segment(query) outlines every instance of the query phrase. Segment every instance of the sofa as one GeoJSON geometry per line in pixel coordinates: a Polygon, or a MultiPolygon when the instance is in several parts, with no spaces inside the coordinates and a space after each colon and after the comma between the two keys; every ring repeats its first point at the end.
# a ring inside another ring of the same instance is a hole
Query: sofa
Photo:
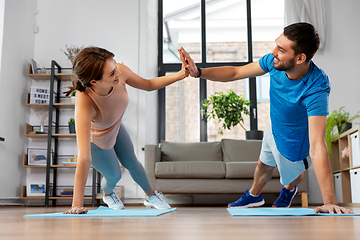
{"type": "MultiPolygon", "coordinates": [[[[161,141],[160,145],[145,145],[145,169],[152,187],[163,194],[241,194],[251,187],[255,170],[260,153],[262,140],[245,140],[223,139],[221,141],[213,142],[179,143],[175,142],[161,141]]],[[[282,186],[280,182],[278,169],[276,167],[273,172],[273,177],[264,187],[262,193],[280,193],[282,186]]],[[[308,206],[307,194],[308,190],[308,178],[306,172],[304,179],[298,186],[298,194],[301,194],[301,202],[303,208],[308,206]]]]}

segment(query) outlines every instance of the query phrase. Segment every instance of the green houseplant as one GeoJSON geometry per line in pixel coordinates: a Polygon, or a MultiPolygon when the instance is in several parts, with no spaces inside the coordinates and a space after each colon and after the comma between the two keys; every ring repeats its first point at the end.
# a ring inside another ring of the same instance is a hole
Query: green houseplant
{"type": "Polygon", "coordinates": [[[209,96],[208,99],[202,102],[203,109],[201,110],[207,119],[218,119],[218,123],[222,123],[222,128],[218,128],[218,133],[223,136],[223,130],[230,129],[235,126],[239,124],[247,133],[251,131],[246,130],[243,125],[244,121],[243,115],[250,115],[249,109],[248,109],[252,102],[244,99],[243,95],[238,95],[232,90],[227,90],[227,93],[219,92],[215,92],[215,94],[209,96]]]}
{"type": "Polygon", "coordinates": [[[68,122],[69,126],[69,131],[72,135],[72,133],[76,133],[75,130],[75,119],[74,118],[70,118],[68,122]]]}
{"type": "Polygon", "coordinates": [[[71,103],[75,103],[75,99],[77,99],[75,97],[76,91],[73,91],[70,95],[70,99],[71,103]]]}
{"type": "Polygon", "coordinates": [[[360,118],[360,111],[355,114],[354,116],[350,117],[350,113],[345,111],[343,106],[339,110],[335,110],[327,117],[326,136],[326,144],[328,148],[328,153],[330,157],[331,155],[332,149],[331,145],[331,141],[340,134],[344,132],[352,127],[352,124],[355,119],[360,118]],[[337,129],[337,132],[334,130],[337,129]]]}

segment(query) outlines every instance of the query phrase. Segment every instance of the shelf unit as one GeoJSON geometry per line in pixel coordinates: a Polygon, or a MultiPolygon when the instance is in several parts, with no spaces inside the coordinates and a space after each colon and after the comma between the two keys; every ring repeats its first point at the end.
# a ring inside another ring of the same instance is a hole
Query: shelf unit
{"type": "MultiPolygon", "coordinates": [[[[353,148],[357,147],[358,150],[360,146],[352,146],[351,135],[357,132],[360,132],[360,125],[358,125],[344,132],[332,140],[332,152],[330,158],[332,170],[334,175],[340,175],[341,182],[340,186],[341,186],[342,199],[344,204],[353,204],[351,195],[352,187],[354,191],[355,186],[351,186],[350,171],[351,170],[360,168],[360,165],[354,165],[353,154],[353,148]],[[346,148],[344,147],[348,147],[349,151],[349,157],[342,157],[342,151],[346,148]]],[[[360,205],[359,203],[355,203],[355,205],[360,205]]]]}
{"type": "MultiPolygon", "coordinates": [[[[33,74],[29,63],[28,65],[28,76],[34,80],[49,80],[50,86],[50,99],[49,104],[30,104],[29,102],[30,95],[27,93],[26,100],[26,105],[33,109],[42,108],[47,108],[49,112],[48,117],[48,130],[47,134],[38,134],[34,133],[34,126],[33,126],[25,122],[25,127],[24,136],[31,138],[42,138],[47,140],[47,159],[51,159],[53,160],[48,160],[46,165],[27,165],[27,155],[23,154],[23,167],[34,168],[46,168],[46,179],[45,184],[46,191],[44,197],[26,196],[26,186],[22,186],[21,197],[23,199],[44,199],[45,203],[45,207],[49,205],[49,201],[51,200],[53,206],[56,206],[56,200],[63,199],[72,199],[72,197],[61,197],[56,195],[57,185],[57,169],[62,168],[76,168],[76,166],[66,166],[58,164],[58,139],[63,138],[76,138],[76,134],[67,134],[59,133],[59,127],[60,129],[59,120],[60,110],[67,109],[75,109],[75,103],[60,103],[60,85],[61,81],[67,81],[71,80],[72,74],[70,73],[61,73],[62,68],[56,61],[52,60],[51,65],[51,74],[33,74]],[[50,171],[53,171],[52,183],[50,183],[50,171]],[[54,143],[54,148],[52,152],[52,143],[54,143]],[[55,117],[53,120],[53,114],[55,110],[55,117]],[[57,74],[55,71],[57,68],[57,74]]],[[[100,191],[100,174],[93,168],[92,188],[92,192],[91,196],[85,196],[85,199],[92,199],[92,206],[99,205],[101,197],[97,196],[100,191]]],[[[121,198],[121,185],[120,187],[119,195],[121,198]]]]}

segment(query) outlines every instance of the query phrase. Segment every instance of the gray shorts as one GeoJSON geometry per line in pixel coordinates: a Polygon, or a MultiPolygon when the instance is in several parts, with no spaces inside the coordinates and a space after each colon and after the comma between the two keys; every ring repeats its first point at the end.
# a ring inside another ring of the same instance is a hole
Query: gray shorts
{"type": "Polygon", "coordinates": [[[310,156],[306,157],[306,160],[302,160],[293,162],[285,158],[278,150],[275,143],[272,132],[271,126],[269,126],[265,132],[263,139],[261,151],[260,156],[260,161],[268,166],[277,167],[280,174],[280,181],[282,185],[286,185],[292,182],[302,173],[307,170],[307,168],[311,166],[311,161],[310,156]],[[305,166],[305,161],[307,161],[308,166],[305,166]]]}

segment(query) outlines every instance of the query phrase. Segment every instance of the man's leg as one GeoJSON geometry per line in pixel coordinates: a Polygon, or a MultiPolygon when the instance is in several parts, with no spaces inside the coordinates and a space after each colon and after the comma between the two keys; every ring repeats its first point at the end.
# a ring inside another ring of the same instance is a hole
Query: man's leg
{"type": "Polygon", "coordinates": [[[291,191],[292,190],[302,181],[304,177],[304,173],[303,173],[301,174],[300,174],[298,178],[297,178],[292,182],[291,183],[284,186],[286,189],[291,191]]]}
{"type": "Polygon", "coordinates": [[[254,177],[254,181],[250,190],[246,190],[242,197],[236,201],[228,205],[229,208],[241,208],[256,207],[264,205],[265,203],[261,193],[262,189],[265,185],[271,178],[274,167],[272,167],[263,163],[259,160],[256,167],[254,177]]]}
{"type": "Polygon", "coordinates": [[[285,185],[282,189],[280,194],[278,198],[273,204],[272,206],[275,207],[283,207],[287,208],[291,206],[291,203],[297,192],[297,190],[298,190],[296,186],[302,181],[304,177],[304,173],[301,173],[296,179],[289,184],[285,185]]]}
{"type": "Polygon", "coordinates": [[[259,158],[255,171],[254,176],[254,181],[250,190],[249,189],[250,194],[255,196],[260,194],[263,188],[268,181],[272,178],[272,175],[274,168],[275,167],[269,166],[261,162],[259,158]]]}

